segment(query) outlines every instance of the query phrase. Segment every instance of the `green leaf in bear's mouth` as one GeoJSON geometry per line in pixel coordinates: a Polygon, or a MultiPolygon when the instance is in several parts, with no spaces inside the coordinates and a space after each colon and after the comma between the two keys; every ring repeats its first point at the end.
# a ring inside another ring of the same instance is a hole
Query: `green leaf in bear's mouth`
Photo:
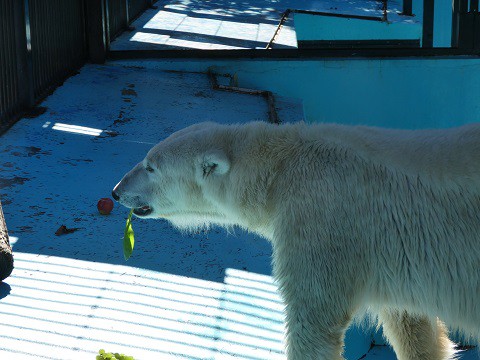
{"type": "Polygon", "coordinates": [[[125,261],[129,259],[133,252],[134,244],[134,234],[131,222],[132,219],[133,209],[131,209],[126,222],[126,225],[124,233],[123,242],[123,249],[125,261]]]}

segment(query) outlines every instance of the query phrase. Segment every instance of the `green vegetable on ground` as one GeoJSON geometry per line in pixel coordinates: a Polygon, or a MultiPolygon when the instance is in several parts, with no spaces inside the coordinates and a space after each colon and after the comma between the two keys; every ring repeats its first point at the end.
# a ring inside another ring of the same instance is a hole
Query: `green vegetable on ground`
{"type": "Polygon", "coordinates": [[[134,233],[133,228],[131,222],[132,221],[133,209],[131,209],[126,222],[126,225],[124,233],[123,242],[123,249],[125,261],[129,259],[133,252],[134,244],[134,233]]]}
{"type": "Polygon", "coordinates": [[[123,354],[115,353],[108,353],[104,351],[106,350],[100,349],[99,351],[99,355],[96,356],[96,360],[133,360],[135,359],[131,356],[127,356],[123,354]]]}

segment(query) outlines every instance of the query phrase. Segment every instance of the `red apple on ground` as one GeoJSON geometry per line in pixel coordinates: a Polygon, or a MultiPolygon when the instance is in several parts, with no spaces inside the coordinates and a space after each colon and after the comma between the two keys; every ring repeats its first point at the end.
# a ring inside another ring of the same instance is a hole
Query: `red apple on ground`
{"type": "Polygon", "coordinates": [[[98,201],[97,206],[98,211],[103,215],[109,215],[112,210],[114,206],[114,201],[109,198],[103,198],[98,201]]]}

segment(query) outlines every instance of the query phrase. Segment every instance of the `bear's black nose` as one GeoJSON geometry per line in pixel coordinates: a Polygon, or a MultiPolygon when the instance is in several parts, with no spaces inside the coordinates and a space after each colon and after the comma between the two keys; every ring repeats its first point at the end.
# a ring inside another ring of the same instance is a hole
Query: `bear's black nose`
{"type": "Polygon", "coordinates": [[[120,198],[116,193],[115,191],[112,191],[112,196],[114,199],[114,200],[118,201],[120,198]]]}

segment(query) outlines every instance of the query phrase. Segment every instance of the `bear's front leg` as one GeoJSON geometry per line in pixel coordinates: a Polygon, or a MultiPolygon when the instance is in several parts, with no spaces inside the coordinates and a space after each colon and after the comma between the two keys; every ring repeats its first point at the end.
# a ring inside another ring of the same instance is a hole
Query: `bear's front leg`
{"type": "Polygon", "coordinates": [[[312,307],[312,303],[298,302],[290,300],[286,305],[286,323],[287,327],[286,340],[286,351],[288,360],[341,360],[344,346],[344,338],[346,330],[350,323],[350,316],[343,311],[337,312],[339,309],[333,304],[327,306],[317,307],[312,307]]]}
{"type": "Polygon", "coordinates": [[[357,306],[355,299],[359,287],[351,271],[338,263],[332,253],[321,258],[315,256],[314,252],[303,250],[299,253],[292,254],[294,248],[290,248],[290,255],[283,254],[283,248],[275,248],[274,253],[274,271],[285,306],[286,314],[286,351],[288,360],[342,360],[345,333],[350,323],[357,306]]]}

